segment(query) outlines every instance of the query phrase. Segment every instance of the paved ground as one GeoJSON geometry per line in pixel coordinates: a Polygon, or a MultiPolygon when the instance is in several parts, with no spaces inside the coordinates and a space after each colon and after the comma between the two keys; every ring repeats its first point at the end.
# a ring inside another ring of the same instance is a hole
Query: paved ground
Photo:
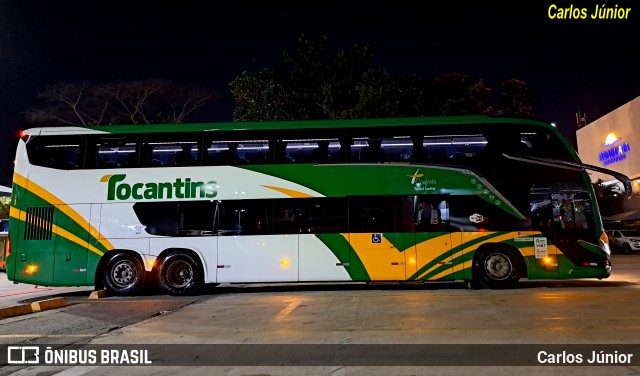
{"type": "MultiPolygon", "coordinates": [[[[602,344],[639,345],[640,327],[637,323],[640,309],[640,255],[614,257],[614,277],[601,281],[596,280],[525,282],[516,290],[472,290],[459,283],[402,286],[386,284],[373,285],[349,284],[264,286],[260,285],[221,286],[213,290],[205,299],[164,315],[159,315],[143,322],[101,335],[91,340],[89,345],[116,348],[123,345],[146,346],[162,345],[166,359],[181,351],[192,355],[191,361],[195,364],[208,356],[197,353],[194,349],[216,349],[211,345],[228,345],[220,351],[234,350],[240,353],[248,348],[255,352],[255,357],[284,349],[296,353],[297,349],[285,345],[317,344],[319,351],[363,344],[397,344],[406,350],[426,344],[449,344],[484,352],[492,344],[520,345],[533,344],[543,350],[554,343],[569,351],[577,344],[596,351],[602,344]]],[[[147,366],[143,367],[49,366],[27,368],[17,371],[15,375],[50,374],[98,376],[116,374],[139,375],[300,375],[422,375],[433,374],[456,375],[511,375],[516,372],[523,375],[640,375],[640,367],[624,365],[602,367],[512,366],[501,364],[489,366],[467,366],[475,354],[462,352],[457,367],[373,367],[366,364],[306,367],[291,365],[286,367],[229,365],[213,367],[182,366],[178,367],[147,366]]],[[[162,364],[163,357],[155,356],[154,364],[162,364]]],[[[117,299],[110,298],[103,303],[119,304],[117,299]]],[[[62,314],[55,319],[66,319],[62,314]]]]}

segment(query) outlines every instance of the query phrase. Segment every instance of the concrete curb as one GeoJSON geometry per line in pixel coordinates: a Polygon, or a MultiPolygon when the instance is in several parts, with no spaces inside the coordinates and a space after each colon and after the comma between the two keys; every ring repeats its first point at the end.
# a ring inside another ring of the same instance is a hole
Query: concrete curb
{"type": "Polygon", "coordinates": [[[0,319],[18,316],[47,310],[52,309],[60,308],[66,306],[68,301],[63,297],[58,297],[34,302],[29,304],[23,304],[2,308],[0,308],[0,319]]]}
{"type": "Polygon", "coordinates": [[[31,305],[33,312],[37,312],[52,309],[59,308],[63,307],[67,305],[67,300],[63,297],[56,297],[58,298],[53,298],[45,300],[33,302],[31,305]]]}
{"type": "Polygon", "coordinates": [[[112,296],[105,290],[95,290],[97,291],[93,291],[88,298],[93,300],[95,299],[99,299],[108,297],[112,296]]]}
{"type": "Polygon", "coordinates": [[[33,310],[31,304],[22,304],[20,305],[13,306],[2,308],[0,308],[0,319],[28,314],[33,313],[33,310]]]}

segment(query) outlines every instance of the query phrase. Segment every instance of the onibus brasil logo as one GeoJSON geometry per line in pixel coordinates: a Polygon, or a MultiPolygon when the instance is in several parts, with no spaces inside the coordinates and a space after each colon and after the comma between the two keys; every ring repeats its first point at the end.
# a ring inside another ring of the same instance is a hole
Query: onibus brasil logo
{"type": "Polygon", "coordinates": [[[149,200],[166,199],[213,198],[217,196],[217,186],[215,181],[201,182],[203,181],[192,181],[191,178],[177,178],[171,182],[149,182],[145,183],[139,182],[131,184],[124,182],[127,174],[118,174],[114,175],[105,175],[99,181],[108,183],[107,200],[111,201],[116,200],[128,200],[132,198],[136,200],[149,200]]]}
{"type": "Polygon", "coordinates": [[[420,168],[415,173],[411,175],[406,175],[411,178],[411,183],[415,191],[431,191],[435,190],[436,180],[431,178],[426,178],[424,174],[420,173],[420,168]]]}

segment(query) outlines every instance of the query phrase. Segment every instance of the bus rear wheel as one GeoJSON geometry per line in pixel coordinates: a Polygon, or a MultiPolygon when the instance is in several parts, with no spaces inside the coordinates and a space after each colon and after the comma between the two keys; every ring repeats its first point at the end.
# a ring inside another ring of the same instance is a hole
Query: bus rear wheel
{"type": "Polygon", "coordinates": [[[157,275],[159,288],[165,293],[172,295],[190,295],[196,293],[201,286],[201,269],[198,263],[190,254],[183,252],[175,252],[165,257],[159,266],[157,275]]]}
{"type": "Polygon", "coordinates": [[[521,264],[518,258],[511,252],[505,249],[495,248],[497,249],[490,249],[484,252],[476,259],[475,265],[475,272],[474,279],[481,285],[487,288],[495,289],[508,288],[514,287],[520,279],[521,264]]]}
{"type": "Polygon", "coordinates": [[[131,253],[125,252],[120,252],[111,257],[107,263],[103,275],[103,284],[108,291],[115,295],[132,295],[139,291],[144,284],[145,272],[141,261],[131,253]]]}

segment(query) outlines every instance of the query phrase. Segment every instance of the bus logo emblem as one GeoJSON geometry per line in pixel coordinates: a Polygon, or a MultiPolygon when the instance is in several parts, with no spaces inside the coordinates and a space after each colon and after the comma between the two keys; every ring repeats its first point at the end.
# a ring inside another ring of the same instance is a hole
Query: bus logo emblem
{"type": "Polygon", "coordinates": [[[432,178],[426,178],[424,174],[420,173],[420,168],[415,173],[411,175],[406,175],[411,178],[411,183],[415,191],[434,191],[435,189],[436,180],[432,178]]]}

